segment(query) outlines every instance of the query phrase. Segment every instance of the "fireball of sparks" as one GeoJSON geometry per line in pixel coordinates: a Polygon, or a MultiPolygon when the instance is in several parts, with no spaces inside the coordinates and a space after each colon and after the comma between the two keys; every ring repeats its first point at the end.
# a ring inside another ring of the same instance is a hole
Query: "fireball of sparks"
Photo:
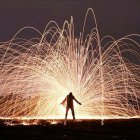
{"type": "Polygon", "coordinates": [[[125,118],[136,117],[140,117],[140,65],[136,64],[126,57],[128,54],[135,58],[140,63],[140,44],[130,38],[134,36],[140,37],[138,34],[131,34],[117,40],[110,36],[106,36],[100,40],[95,16],[92,9],[88,9],[86,14],[82,32],[79,35],[79,37],[75,37],[74,32],[74,25],[72,16],[70,22],[65,21],[61,29],[56,22],[50,21],[47,25],[43,33],[32,27],[25,27],[18,31],[14,37],[10,41],[0,43],[0,118],[30,118],[55,119],[64,118],[65,110],[60,104],[67,94],[71,91],[78,100],[82,102],[82,106],[75,105],[76,118],[86,118],[84,119],[93,118],[115,118],[120,117],[125,118]],[[39,34],[39,38],[26,39],[18,38],[18,34],[27,28],[35,30],[39,34]],[[90,12],[92,13],[94,23],[89,33],[85,35],[86,19],[90,12]]]}

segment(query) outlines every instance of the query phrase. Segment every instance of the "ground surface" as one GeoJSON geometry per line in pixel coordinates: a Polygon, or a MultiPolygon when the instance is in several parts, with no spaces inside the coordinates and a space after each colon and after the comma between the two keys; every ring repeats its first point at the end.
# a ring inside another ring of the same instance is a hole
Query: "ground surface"
{"type": "Polygon", "coordinates": [[[140,120],[138,119],[132,119],[130,120],[108,120],[104,121],[104,125],[102,126],[100,121],[98,120],[88,120],[78,121],[74,122],[68,121],[66,125],[65,126],[63,121],[62,121],[56,124],[55,125],[55,121],[52,125],[50,122],[41,121],[36,125],[24,126],[26,125],[7,126],[5,125],[3,120],[0,120],[0,140],[45,140],[61,140],[59,139],[66,140],[140,140],[140,120]]]}

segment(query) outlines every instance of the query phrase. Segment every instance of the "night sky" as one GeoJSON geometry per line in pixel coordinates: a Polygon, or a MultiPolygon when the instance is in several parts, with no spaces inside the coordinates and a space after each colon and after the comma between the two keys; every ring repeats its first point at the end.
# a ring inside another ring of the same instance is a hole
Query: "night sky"
{"type": "MultiPolygon", "coordinates": [[[[77,36],[82,29],[85,14],[88,8],[93,8],[97,19],[99,32],[101,37],[107,35],[111,35],[117,39],[122,37],[128,34],[135,33],[140,34],[140,0],[26,0],[0,0],[0,42],[7,41],[12,38],[17,31],[23,27],[28,26],[32,26],[36,28],[42,32],[49,21],[52,20],[56,21],[61,28],[65,20],[70,21],[70,16],[74,16],[75,31],[77,36]]],[[[31,31],[25,33],[26,38],[35,37],[31,31]]],[[[91,20],[88,24],[87,28],[90,28],[91,20]]]]}

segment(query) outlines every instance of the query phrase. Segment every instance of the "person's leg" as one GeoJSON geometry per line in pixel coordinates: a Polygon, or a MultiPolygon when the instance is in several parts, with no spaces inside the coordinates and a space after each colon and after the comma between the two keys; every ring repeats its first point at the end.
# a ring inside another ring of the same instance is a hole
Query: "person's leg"
{"type": "Polygon", "coordinates": [[[65,122],[67,119],[67,117],[69,109],[70,108],[66,107],[66,111],[65,118],[65,122]]]}
{"type": "Polygon", "coordinates": [[[72,106],[71,110],[73,118],[74,121],[75,119],[75,115],[74,108],[72,106]]]}

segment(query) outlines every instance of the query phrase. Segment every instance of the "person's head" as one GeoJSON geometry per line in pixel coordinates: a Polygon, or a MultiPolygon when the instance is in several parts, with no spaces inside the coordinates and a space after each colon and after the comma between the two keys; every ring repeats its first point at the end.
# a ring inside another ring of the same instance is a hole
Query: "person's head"
{"type": "Polygon", "coordinates": [[[70,92],[69,95],[72,96],[72,92],[70,92]]]}

